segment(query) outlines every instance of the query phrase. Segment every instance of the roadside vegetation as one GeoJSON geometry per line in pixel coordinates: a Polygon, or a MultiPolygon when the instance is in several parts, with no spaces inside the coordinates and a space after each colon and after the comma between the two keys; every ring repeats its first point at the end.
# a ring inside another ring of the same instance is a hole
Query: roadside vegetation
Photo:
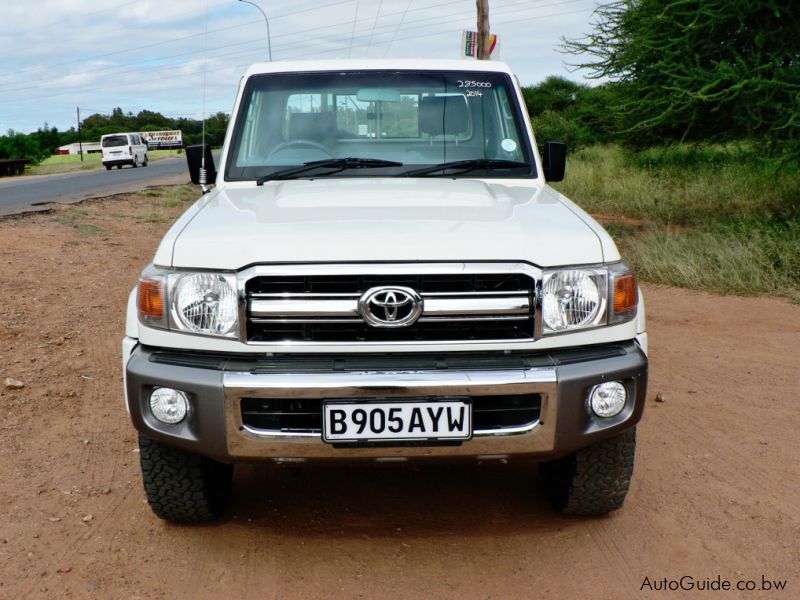
{"type": "Polygon", "coordinates": [[[565,181],[555,186],[599,219],[616,240],[624,257],[632,263],[640,277],[645,281],[717,292],[748,295],[764,293],[786,296],[800,303],[800,165],[763,156],[750,146],[730,145],[699,147],[684,144],[635,152],[616,145],[598,145],[582,148],[570,156],[565,181]]]}
{"type": "Polygon", "coordinates": [[[698,3],[681,0],[619,0],[600,5],[595,13],[594,28],[581,39],[563,40],[563,50],[601,84],[587,87],[556,76],[523,90],[539,143],[549,140],[565,141],[570,151],[566,181],[555,186],[599,218],[619,243],[622,252],[644,280],[723,293],[784,295],[800,302],[800,55],[795,34],[800,28],[800,5],[795,1],[708,0],[698,3]]]}
{"type": "MultiPolygon", "coordinates": [[[[26,169],[25,175],[45,175],[65,173],[83,170],[88,170],[102,168],[102,157],[100,153],[85,154],[82,162],[79,155],[54,155],[42,160],[39,164],[26,169]]],[[[148,158],[150,162],[156,161],[170,156],[174,156],[182,153],[182,150],[162,150],[154,149],[148,151],[148,158]]]]}
{"type": "Polygon", "coordinates": [[[202,195],[198,186],[189,184],[151,187],[131,195],[133,199],[138,200],[143,209],[135,218],[139,223],[166,223],[175,219],[176,207],[185,210],[202,195]]]}
{"type": "MultiPolygon", "coordinates": [[[[99,142],[102,135],[121,132],[141,132],[167,130],[181,130],[184,145],[198,144],[203,138],[203,120],[183,118],[171,118],[149,110],[143,110],[136,114],[123,112],[122,108],[114,108],[111,114],[92,114],[81,121],[81,139],[85,142],[99,142]]],[[[58,147],[79,142],[79,134],[74,126],[62,132],[46,123],[30,134],[10,130],[4,135],[0,135],[0,159],[28,158],[33,166],[52,157],[58,147]]],[[[222,145],[229,117],[225,112],[208,115],[205,122],[205,140],[213,146],[222,145]]]]}

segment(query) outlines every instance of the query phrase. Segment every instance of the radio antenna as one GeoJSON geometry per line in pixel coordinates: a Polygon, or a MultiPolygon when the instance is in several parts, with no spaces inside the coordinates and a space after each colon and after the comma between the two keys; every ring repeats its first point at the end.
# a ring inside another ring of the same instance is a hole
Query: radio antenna
{"type": "Polygon", "coordinates": [[[203,85],[202,108],[202,138],[201,147],[202,151],[201,164],[199,171],[199,182],[204,195],[210,190],[206,187],[207,179],[207,172],[205,160],[206,156],[206,134],[206,100],[207,90],[206,86],[207,64],[207,46],[208,24],[209,0],[206,0],[205,17],[205,22],[203,57],[203,85]]]}

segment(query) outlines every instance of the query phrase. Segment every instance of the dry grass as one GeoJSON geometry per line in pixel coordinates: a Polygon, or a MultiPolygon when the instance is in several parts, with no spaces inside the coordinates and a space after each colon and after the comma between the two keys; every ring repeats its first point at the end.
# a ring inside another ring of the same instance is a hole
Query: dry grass
{"type": "Polygon", "coordinates": [[[800,174],[785,164],[767,161],[741,150],[723,148],[699,150],[686,148],[649,150],[637,155],[626,154],[621,148],[596,146],[580,151],[570,158],[568,176],[558,188],[591,212],[603,214],[603,223],[618,243],[622,254],[634,265],[642,280],[722,293],[783,295],[800,302],[800,174]]]}

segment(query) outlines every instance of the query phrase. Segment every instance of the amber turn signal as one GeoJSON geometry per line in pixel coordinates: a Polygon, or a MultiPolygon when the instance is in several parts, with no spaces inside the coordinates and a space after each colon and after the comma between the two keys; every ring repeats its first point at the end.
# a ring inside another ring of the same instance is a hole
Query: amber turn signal
{"type": "Polygon", "coordinates": [[[638,300],[636,280],[634,274],[627,274],[618,276],[614,280],[614,312],[618,314],[627,312],[636,308],[638,300]]]}
{"type": "Polygon", "coordinates": [[[162,283],[158,281],[146,279],[140,279],[138,287],[137,300],[137,307],[140,315],[155,319],[161,319],[164,315],[164,297],[162,283]]]}

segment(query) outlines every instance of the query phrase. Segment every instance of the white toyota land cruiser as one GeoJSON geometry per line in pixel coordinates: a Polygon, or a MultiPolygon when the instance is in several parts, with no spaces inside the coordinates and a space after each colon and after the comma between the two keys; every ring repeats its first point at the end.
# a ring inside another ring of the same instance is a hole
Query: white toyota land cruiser
{"type": "Polygon", "coordinates": [[[633,273],[606,232],[589,215],[545,183],[564,177],[565,148],[549,141],[539,156],[517,81],[505,64],[480,61],[364,61],[259,64],[249,69],[241,82],[217,173],[207,149],[186,155],[196,179],[200,159],[214,189],[200,198],[170,229],[130,297],[123,349],[127,408],[139,435],[144,488],[155,514],[171,521],[206,521],[220,515],[230,493],[233,463],[260,459],[294,463],[309,460],[535,459],[559,509],[574,514],[603,514],[623,504],[633,468],[636,424],[642,415],[647,381],[647,343],[643,305],[633,273]]]}

